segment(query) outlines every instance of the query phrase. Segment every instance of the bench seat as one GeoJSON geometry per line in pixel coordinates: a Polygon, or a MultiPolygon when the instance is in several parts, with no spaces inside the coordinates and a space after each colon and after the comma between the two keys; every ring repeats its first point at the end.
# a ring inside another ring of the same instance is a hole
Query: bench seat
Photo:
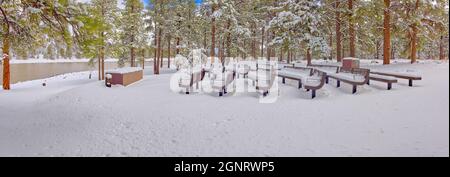
{"type": "MultiPolygon", "coordinates": [[[[370,74],[369,77],[369,81],[371,80],[376,81],[387,83],[387,89],[390,90],[392,89],[392,85],[393,83],[397,83],[398,81],[395,77],[379,75],[377,74],[370,74]]],[[[367,82],[368,85],[370,85],[370,83],[371,82],[367,82]]]]}
{"type": "Polygon", "coordinates": [[[372,71],[369,73],[374,74],[386,76],[389,76],[402,79],[405,79],[409,81],[409,86],[412,87],[413,85],[413,81],[416,80],[422,80],[422,77],[414,74],[404,73],[393,72],[377,71],[372,71]]]}

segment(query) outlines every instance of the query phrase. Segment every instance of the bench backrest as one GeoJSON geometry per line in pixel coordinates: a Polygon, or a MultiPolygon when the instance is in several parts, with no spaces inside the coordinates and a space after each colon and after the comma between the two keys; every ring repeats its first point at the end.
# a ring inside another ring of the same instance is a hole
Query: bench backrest
{"type": "Polygon", "coordinates": [[[309,73],[309,76],[312,76],[313,74],[313,68],[303,67],[288,66],[283,67],[289,69],[293,69],[305,71],[309,73]]]}
{"type": "Polygon", "coordinates": [[[332,72],[338,73],[340,68],[339,66],[327,65],[320,65],[316,64],[312,64],[307,67],[325,68],[331,68],[329,69],[334,71],[332,72]]]}
{"type": "Polygon", "coordinates": [[[370,71],[369,69],[357,68],[340,68],[339,72],[342,72],[355,74],[363,76],[365,80],[364,79],[364,83],[367,83],[369,80],[370,71]]]}
{"type": "Polygon", "coordinates": [[[234,81],[236,73],[235,75],[235,71],[230,71],[232,72],[227,72],[226,78],[225,85],[229,85],[230,84],[234,81]]]}
{"type": "Polygon", "coordinates": [[[199,82],[203,80],[205,75],[205,70],[202,69],[201,71],[192,73],[191,76],[191,86],[195,83],[199,82]]]}

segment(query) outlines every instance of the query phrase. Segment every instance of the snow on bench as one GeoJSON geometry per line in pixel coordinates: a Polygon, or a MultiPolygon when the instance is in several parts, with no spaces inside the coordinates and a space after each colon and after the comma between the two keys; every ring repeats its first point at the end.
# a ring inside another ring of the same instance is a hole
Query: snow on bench
{"type": "Polygon", "coordinates": [[[119,68],[105,71],[108,73],[113,74],[122,74],[131,73],[135,72],[142,71],[142,68],[138,67],[126,67],[122,68],[119,68]]]}
{"type": "Polygon", "coordinates": [[[414,74],[400,72],[378,71],[372,71],[369,73],[374,74],[376,74],[385,76],[389,76],[402,79],[405,79],[409,81],[409,86],[412,87],[413,85],[413,80],[422,80],[422,77],[414,74]]]}
{"type": "Polygon", "coordinates": [[[387,83],[387,89],[390,90],[392,89],[392,84],[394,83],[398,83],[397,78],[389,76],[380,75],[376,74],[370,74],[369,77],[369,82],[368,80],[367,84],[370,85],[370,80],[379,81],[379,82],[383,82],[387,83]]]}
{"type": "Polygon", "coordinates": [[[346,73],[329,73],[328,76],[334,77],[339,79],[346,80],[354,82],[364,82],[365,79],[364,76],[358,74],[346,73]]]}

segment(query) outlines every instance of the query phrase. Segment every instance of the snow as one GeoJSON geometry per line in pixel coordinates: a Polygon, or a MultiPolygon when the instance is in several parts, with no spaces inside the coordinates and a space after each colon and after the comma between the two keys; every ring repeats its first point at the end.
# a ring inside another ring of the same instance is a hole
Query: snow
{"type": "MultiPolygon", "coordinates": [[[[89,72],[73,73],[46,79],[14,84],[11,91],[0,90],[0,156],[442,156],[449,157],[449,62],[430,62],[416,64],[396,63],[388,66],[367,62],[361,62],[372,69],[388,71],[417,71],[425,80],[415,82],[415,87],[409,87],[406,82],[401,81],[389,92],[383,83],[374,83],[360,87],[358,93],[353,96],[345,83],[341,88],[336,88],[333,80],[317,92],[317,98],[312,100],[309,92],[297,89],[296,82],[287,80],[287,84],[279,84],[281,92],[268,95],[278,95],[276,102],[269,104],[259,103],[259,94],[252,92],[240,92],[239,83],[235,93],[230,93],[223,97],[219,97],[214,93],[195,93],[188,95],[171,91],[169,84],[172,74],[152,75],[145,75],[142,81],[128,87],[119,86],[111,88],[106,88],[103,81],[89,78],[89,72]]],[[[250,81],[249,90],[253,88],[250,81]]],[[[237,82],[245,83],[244,79],[237,82]]]]}
{"type": "Polygon", "coordinates": [[[348,73],[330,73],[327,75],[332,76],[338,78],[347,80],[355,82],[363,82],[365,79],[363,75],[348,73]]]}
{"type": "Polygon", "coordinates": [[[387,80],[397,80],[397,78],[389,76],[380,75],[376,74],[370,74],[371,79],[372,78],[375,78],[387,80]]]}
{"type": "Polygon", "coordinates": [[[108,73],[115,74],[123,74],[135,72],[140,71],[142,71],[142,68],[140,67],[125,67],[123,68],[119,68],[111,70],[107,70],[106,72],[108,73]]]}

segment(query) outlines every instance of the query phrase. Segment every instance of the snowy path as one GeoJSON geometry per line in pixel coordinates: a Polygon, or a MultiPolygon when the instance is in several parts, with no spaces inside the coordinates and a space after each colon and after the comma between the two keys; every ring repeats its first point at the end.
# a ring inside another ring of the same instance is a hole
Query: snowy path
{"type": "Polygon", "coordinates": [[[417,82],[415,88],[409,88],[406,81],[400,81],[392,91],[387,91],[384,84],[374,82],[372,86],[363,86],[356,95],[350,94],[351,90],[345,83],[341,88],[335,88],[332,82],[319,91],[317,99],[311,100],[306,98],[310,95],[297,90],[294,84],[281,86],[281,95],[277,102],[272,104],[260,104],[255,93],[242,93],[221,98],[207,94],[186,95],[170,92],[169,85],[170,73],[159,76],[146,76],[144,80],[127,88],[117,87],[110,89],[104,87],[103,83],[87,79],[87,73],[72,74],[66,79],[48,79],[48,87],[42,87],[39,81],[13,85],[17,88],[9,92],[0,91],[0,156],[325,156],[449,156],[449,68],[448,63],[441,64],[427,63],[428,64],[405,65],[401,64],[389,66],[393,69],[407,67],[421,72],[425,80],[417,82]]]}

